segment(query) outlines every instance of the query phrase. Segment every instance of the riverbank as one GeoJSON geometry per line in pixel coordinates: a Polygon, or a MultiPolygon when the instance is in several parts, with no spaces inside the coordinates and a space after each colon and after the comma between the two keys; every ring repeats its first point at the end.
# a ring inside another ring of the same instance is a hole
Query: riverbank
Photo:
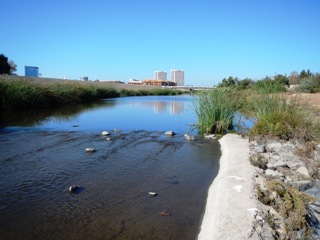
{"type": "Polygon", "coordinates": [[[226,240],[243,239],[259,239],[257,233],[252,230],[259,218],[257,215],[257,207],[259,203],[255,197],[254,184],[254,169],[249,160],[249,141],[238,135],[232,134],[227,134],[220,141],[222,154],[218,176],[214,180],[209,189],[206,208],[198,238],[200,240],[207,240],[222,239],[226,240]]]}
{"type": "Polygon", "coordinates": [[[173,95],[179,95],[185,93],[185,91],[176,90],[160,87],[162,86],[146,86],[148,85],[136,86],[122,83],[110,82],[99,82],[54,79],[10,76],[0,76],[0,95],[3,99],[0,103],[0,110],[32,109],[39,108],[47,108],[51,107],[75,105],[81,103],[93,102],[102,99],[128,96],[173,95]]]}
{"type": "Polygon", "coordinates": [[[319,239],[320,233],[319,223],[320,219],[320,182],[319,178],[320,160],[320,144],[315,142],[291,141],[282,141],[278,139],[265,139],[257,141],[251,141],[234,134],[228,134],[220,139],[222,154],[219,172],[209,189],[206,208],[198,238],[200,240],[231,239],[319,239]]]}

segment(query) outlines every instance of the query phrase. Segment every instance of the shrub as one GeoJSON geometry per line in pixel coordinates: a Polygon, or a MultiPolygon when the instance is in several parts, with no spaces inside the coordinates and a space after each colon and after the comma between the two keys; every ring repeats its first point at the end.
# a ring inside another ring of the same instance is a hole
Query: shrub
{"type": "Polygon", "coordinates": [[[314,75],[316,76],[312,76],[305,78],[302,79],[299,86],[299,90],[302,92],[311,93],[319,92],[320,90],[320,76],[318,75],[314,75]]]}
{"type": "Polygon", "coordinates": [[[261,169],[265,170],[267,169],[268,159],[262,155],[260,154],[254,154],[256,155],[251,155],[249,158],[250,162],[252,165],[261,169]]]}

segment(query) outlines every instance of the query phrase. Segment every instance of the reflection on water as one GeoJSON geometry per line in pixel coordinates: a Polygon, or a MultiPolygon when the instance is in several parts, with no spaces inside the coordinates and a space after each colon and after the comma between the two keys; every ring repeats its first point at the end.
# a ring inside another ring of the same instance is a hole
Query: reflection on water
{"type": "Polygon", "coordinates": [[[140,106],[148,108],[153,108],[153,109],[155,113],[166,112],[167,112],[169,108],[169,113],[174,115],[175,114],[182,114],[184,111],[185,104],[185,100],[189,98],[185,97],[179,101],[177,100],[182,97],[176,97],[172,99],[169,99],[171,100],[166,99],[162,101],[151,99],[146,101],[142,101],[137,99],[134,101],[130,102],[130,106],[140,106]]]}
{"type": "Polygon", "coordinates": [[[70,106],[54,109],[31,110],[27,111],[4,112],[0,117],[0,126],[4,127],[9,126],[29,126],[59,130],[75,130],[71,128],[74,125],[79,126],[78,130],[89,130],[120,129],[125,131],[138,130],[163,131],[172,130],[178,132],[184,132],[189,131],[190,126],[196,122],[195,117],[191,108],[191,100],[189,96],[150,96],[148,97],[129,97],[103,100],[94,103],[70,106]]]}
{"type": "Polygon", "coordinates": [[[57,108],[43,109],[29,109],[25,110],[5,111],[0,113],[0,127],[15,126],[31,126],[36,127],[34,126],[44,125],[48,122],[52,121],[61,122],[74,122],[78,118],[80,114],[90,109],[91,110],[101,108],[102,106],[107,107],[111,107],[116,104],[112,102],[108,102],[108,104],[104,104],[103,102],[94,102],[96,103],[80,104],[69,106],[65,106],[57,108]]]}

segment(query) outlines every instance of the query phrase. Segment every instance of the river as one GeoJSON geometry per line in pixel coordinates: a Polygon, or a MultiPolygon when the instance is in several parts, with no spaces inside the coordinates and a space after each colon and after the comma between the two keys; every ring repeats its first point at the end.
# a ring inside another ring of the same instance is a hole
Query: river
{"type": "Polygon", "coordinates": [[[191,98],[187,96],[160,96],[155,97],[131,97],[104,100],[87,105],[69,106],[65,108],[1,113],[0,148],[0,239],[196,239],[205,207],[208,189],[218,171],[221,152],[217,140],[209,141],[197,136],[195,141],[186,141],[184,137],[185,132],[196,133],[192,127],[196,120],[191,105],[191,98]],[[67,192],[70,185],[80,185],[79,189],[74,194],[67,192]],[[170,130],[177,133],[173,136],[166,136],[164,132],[170,130]],[[102,130],[110,132],[109,139],[101,135],[102,130]],[[94,148],[95,152],[89,153],[84,150],[89,147],[94,148]],[[150,196],[149,191],[156,192],[157,196],[150,196]]]}

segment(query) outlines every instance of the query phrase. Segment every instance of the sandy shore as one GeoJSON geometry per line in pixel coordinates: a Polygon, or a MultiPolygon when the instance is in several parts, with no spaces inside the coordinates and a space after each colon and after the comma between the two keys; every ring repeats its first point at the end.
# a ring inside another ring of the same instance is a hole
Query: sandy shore
{"type": "Polygon", "coordinates": [[[253,230],[258,203],[254,196],[254,170],[249,161],[249,141],[238,135],[232,134],[227,134],[220,141],[222,152],[222,156],[220,160],[220,167],[218,175],[212,184],[209,189],[206,208],[200,232],[198,236],[198,240],[209,240],[222,239],[226,240],[245,239],[260,239],[253,230]]]}

